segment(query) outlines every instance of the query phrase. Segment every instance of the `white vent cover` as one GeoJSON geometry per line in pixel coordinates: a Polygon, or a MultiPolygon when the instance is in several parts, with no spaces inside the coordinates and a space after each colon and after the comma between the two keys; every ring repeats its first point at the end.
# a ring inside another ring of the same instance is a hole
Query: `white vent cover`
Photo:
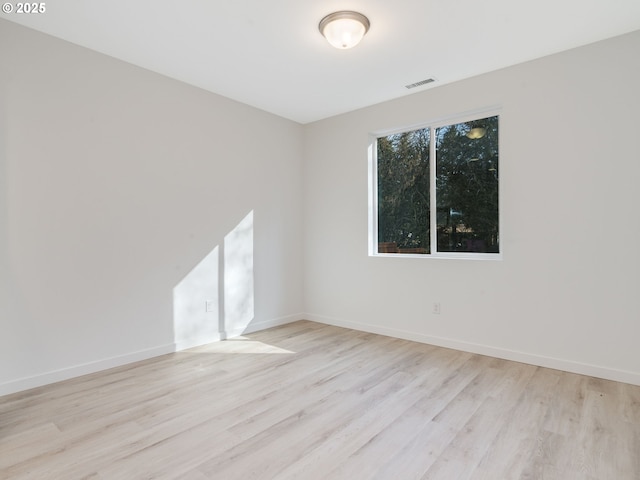
{"type": "Polygon", "coordinates": [[[405,88],[410,89],[414,88],[427,84],[431,83],[435,81],[435,79],[431,78],[429,78],[412,84],[406,85],[405,88]]]}

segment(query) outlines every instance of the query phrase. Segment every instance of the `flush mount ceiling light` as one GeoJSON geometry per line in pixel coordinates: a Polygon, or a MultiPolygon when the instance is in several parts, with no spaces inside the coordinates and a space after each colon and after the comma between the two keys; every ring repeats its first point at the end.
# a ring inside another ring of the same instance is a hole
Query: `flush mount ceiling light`
{"type": "Polygon", "coordinates": [[[348,49],[357,45],[368,31],[370,24],[368,18],[358,12],[350,11],[340,11],[329,14],[322,19],[319,24],[319,29],[322,34],[333,47],[340,49],[348,49]]]}

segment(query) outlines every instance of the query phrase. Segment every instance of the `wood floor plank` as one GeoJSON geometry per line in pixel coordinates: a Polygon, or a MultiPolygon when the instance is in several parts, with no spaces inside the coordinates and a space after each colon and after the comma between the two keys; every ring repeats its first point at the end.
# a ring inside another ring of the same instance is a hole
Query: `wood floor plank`
{"type": "Polygon", "coordinates": [[[0,398],[0,479],[33,479],[106,480],[153,479],[176,480],[236,479],[375,480],[395,479],[554,480],[640,480],[640,387],[583,376],[341,328],[302,321],[0,398]]]}
{"type": "Polygon", "coordinates": [[[560,378],[559,372],[546,369],[529,367],[526,374],[521,371],[518,381],[512,384],[511,388],[505,389],[500,400],[506,407],[500,419],[500,427],[498,433],[491,443],[490,447],[470,477],[475,480],[490,480],[496,478],[520,478],[526,467],[532,462],[534,458],[541,455],[540,447],[544,444],[540,441],[543,434],[543,424],[539,421],[547,414],[560,378]]]}

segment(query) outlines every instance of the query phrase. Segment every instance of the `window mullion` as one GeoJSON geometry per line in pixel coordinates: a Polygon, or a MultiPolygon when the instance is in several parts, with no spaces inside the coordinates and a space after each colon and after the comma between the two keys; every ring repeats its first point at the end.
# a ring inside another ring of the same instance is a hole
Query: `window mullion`
{"type": "Polygon", "coordinates": [[[373,140],[373,147],[370,146],[369,165],[368,173],[369,177],[369,184],[371,189],[369,215],[368,223],[370,235],[369,250],[369,256],[378,253],[378,217],[379,213],[378,190],[378,165],[377,140],[373,140]]]}
{"type": "Polygon", "coordinates": [[[429,225],[430,237],[430,247],[429,252],[432,254],[437,252],[437,215],[436,192],[436,137],[435,135],[436,129],[430,126],[430,142],[429,165],[429,173],[430,215],[429,225]]]}

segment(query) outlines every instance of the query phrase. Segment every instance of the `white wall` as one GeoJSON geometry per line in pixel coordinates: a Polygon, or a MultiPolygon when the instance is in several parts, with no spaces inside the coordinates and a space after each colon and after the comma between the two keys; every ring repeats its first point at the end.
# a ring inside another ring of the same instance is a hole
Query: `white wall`
{"type": "Polygon", "coordinates": [[[639,137],[640,93],[640,31],[635,33],[413,95],[305,126],[305,307],[311,319],[640,384],[640,245],[640,150],[639,137]],[[501,105],[501,153],[500,166],[503,261],[475,261],[367,257],[367,241],[367,150],[369,133],[413,124],[494,105],[501,105]],[[431,313],[434,301],[442,303],[441,315],[431,313]]]}
{"type": "Polygon", "coordinates": [[[234,306],[242,310],[243,329],[254,329],[297,319],[302,309],[302,157],[302,126],[0,19],[0,394],[5,393],[173,350],[175,342],[183,346],[205,341],[224,331],[224,311],[204,312],[204,301],[225,298],[225,278],[232,278],[224,269],[224,240],[249,216],[252,224],[243,223],[242,240],[251,244],[233,248],[241,253],[245,299],[234,284],[234,306]],[[186,290],[207,298],[182,298],[175,309],[181,318],[174,318],[174,297],[186,290]],[[204,288],[179,289],[180,284],[193,286],[200,281],[204,288]],[[216,259],[208,256],[217,246],[216,259]]]}

